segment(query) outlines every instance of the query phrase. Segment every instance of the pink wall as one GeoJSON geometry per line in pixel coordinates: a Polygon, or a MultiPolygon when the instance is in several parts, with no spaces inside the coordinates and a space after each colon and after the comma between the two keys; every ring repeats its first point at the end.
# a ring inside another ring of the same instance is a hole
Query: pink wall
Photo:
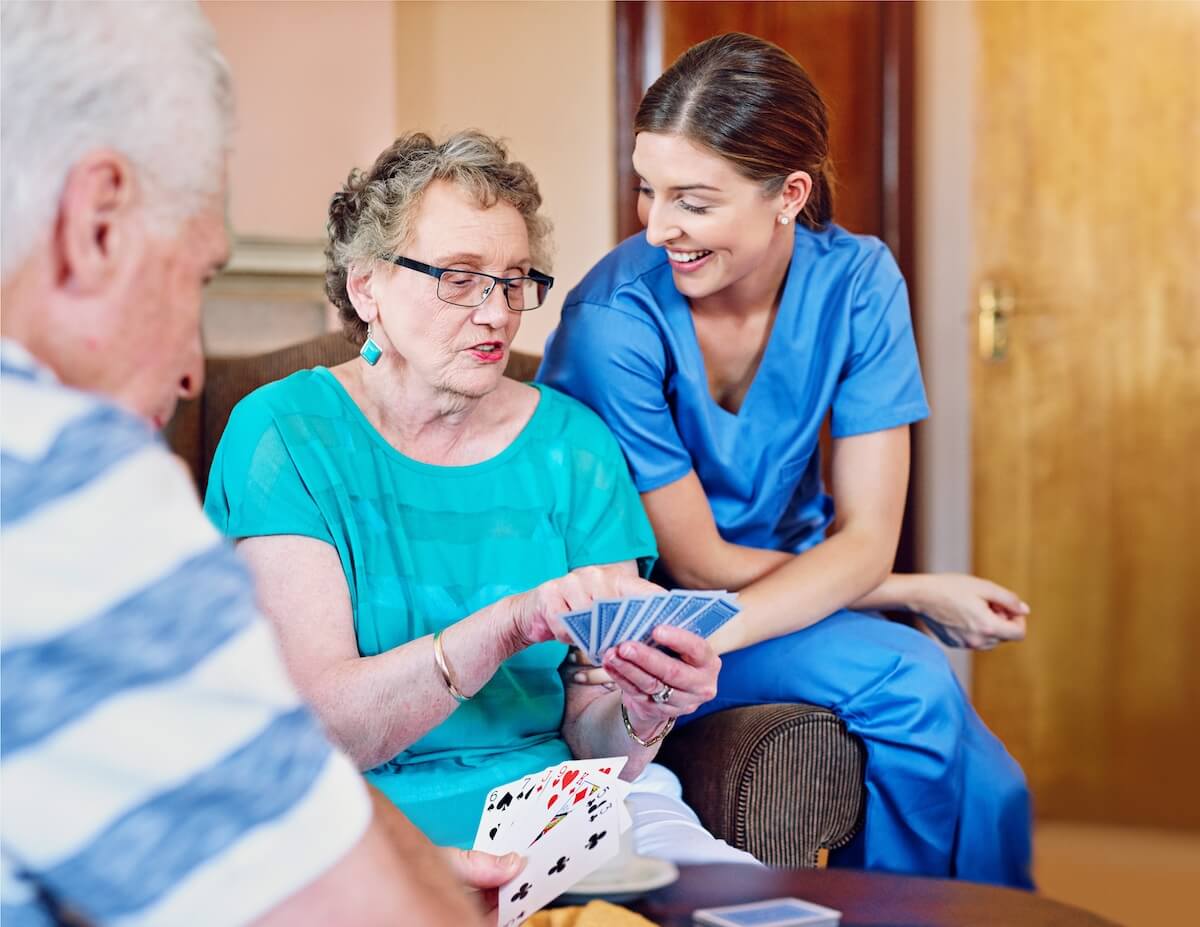
{"type": "Polygon", "coordinates": [[[233,229],[240,235],[322,239],[328,199],[353,165],[366,166],[397,134],[396,66],[394,32],[395,4],[384,2],[310,2],[301,4],[272,2],[201,0],[201,7],[214,26],[234,76],[238,105],[238,130],[231,166],[231,210],[233,229]]]}
{"type": "Polygon", "coordinates": [[[529,164],[540,181],[546,213],[555,225],[557,284],[547,305],[524,320],[515,345],[540,354],[547,334],[557,323],[562,297],[615,242],[613,16],[611,0],[487,0],[483,2],[332,2],[200,0],[234,72],[240,124],[231,165],[231,216],[235,235],[323,242],[327,201],[352,166],[365,168],[402,131],[423,129],[436,135],[471,126],[508,138],[513,155],[529,164]],[[530,55],[514,57],[497,35],[520,35],[530,55]]]}

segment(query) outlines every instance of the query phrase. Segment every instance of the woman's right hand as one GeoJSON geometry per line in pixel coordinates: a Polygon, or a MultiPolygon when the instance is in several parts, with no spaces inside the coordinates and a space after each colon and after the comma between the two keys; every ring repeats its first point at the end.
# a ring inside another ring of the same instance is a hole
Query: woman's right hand
{"type": "Polygon", "coordinates": [[[633,574],[623,565],[589,566],[576,569],[562,577],[544,583],[527,592],[509,597],[505,601],[508,605],[513,634],[519,650],[536,643],[555,639],[568,644],[574,642],[560,619],[565,614],[590,608],[594,600],[637,595],[657,595],[666,592],[662,588],[633,574]]]}

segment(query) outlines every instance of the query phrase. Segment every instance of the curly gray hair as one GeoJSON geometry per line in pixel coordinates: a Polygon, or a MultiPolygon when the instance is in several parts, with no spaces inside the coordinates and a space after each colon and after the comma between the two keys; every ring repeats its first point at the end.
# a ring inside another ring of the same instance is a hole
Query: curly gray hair
{"type": "Polygon", "coordinates": [[[329,210],[326,282],[326,294],[338,310],[347,338],[360,345],[366,339],[367,325],[358,316],[347,293],[347,277],[353,263],[386,257],[408,242],[423,193],[434,181],[448,181],[471,193],[483,209],[502,201],[514,207],[524,218],[529,235],[532,259],[539,270],[549,272],[551,223],[538,212],[543,201],[533,174],[522,162],[511,161],[504,143],[479,131],[467,130],[453,134],[439,144],[426,134],[417,132],[401,136],[380,155],[369,171],[352,170],[344,187],[332,197],[329,210]]]}

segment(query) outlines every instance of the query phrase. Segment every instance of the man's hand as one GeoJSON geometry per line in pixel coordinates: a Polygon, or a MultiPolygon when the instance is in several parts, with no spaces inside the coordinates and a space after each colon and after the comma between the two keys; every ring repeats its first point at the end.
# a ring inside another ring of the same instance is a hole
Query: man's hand
{"type": "Polygon", "coordinates": [[[526,859],[515,852],[501,857],[479,850],[466,851],[455,848],[442,848],[445,858],[456,877],[476,893],[486,921],[491,924],[495,924],[498,905],[497,889],[517,875],[525,867],[526,859]]]}

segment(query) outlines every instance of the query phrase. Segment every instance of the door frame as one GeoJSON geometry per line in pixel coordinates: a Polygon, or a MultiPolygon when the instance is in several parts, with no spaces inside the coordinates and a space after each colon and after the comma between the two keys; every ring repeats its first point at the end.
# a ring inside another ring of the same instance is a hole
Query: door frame
{"type": "MultiPolygon", "coordinates": [[[[917,288],[921,295],[922,325],[916,330],[929,401],[934,413],[915,433],[916,452],[911,480],[916,485],[915,540],[917,562],[922,570],[934,572],[973,572],[972,424],[971,355],[975,325],[972,296],[973,241],[971,212],[974,165],[975,76],[978,59],[978,40],[972,4],[919,4],[914,27],[923,53],[916,66],[916,223],[922,231],[917,246],[917,288]]],[[[948,654],[965,688],[970,692],[971,651],[952,649],[948,654]]]]}

